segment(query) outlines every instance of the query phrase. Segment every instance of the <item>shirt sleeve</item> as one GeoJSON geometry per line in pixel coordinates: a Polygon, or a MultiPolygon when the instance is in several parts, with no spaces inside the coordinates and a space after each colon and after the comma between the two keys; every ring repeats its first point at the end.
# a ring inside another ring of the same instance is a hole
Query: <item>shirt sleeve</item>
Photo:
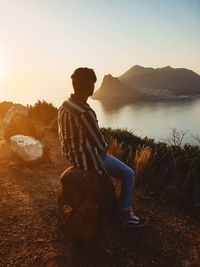
{"type": "Polygon", "coordinates": [[[60,108],[58,112],[58,134],[61,146],[62,154],[64,156],[66,156],[67,150],[67,145],[66,147],[67,141],[67,129],[70,127],[67,127],[66,112],[63,108],[60,108]]]}
{"type": "Polygon", "coordinates": [[[81,119],[84,127],[87,131],[88,136],[89,138],[96,146],[101,152],[106,152],[108,146],[101,132],[99,127],[98,122],[92,111],[88,110],[81,114],[81,119]]]}

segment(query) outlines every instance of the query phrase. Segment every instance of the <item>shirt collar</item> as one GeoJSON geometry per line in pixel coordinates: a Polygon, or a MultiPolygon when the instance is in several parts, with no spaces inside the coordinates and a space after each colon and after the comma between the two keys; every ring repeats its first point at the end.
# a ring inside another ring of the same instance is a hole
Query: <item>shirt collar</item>
{"type": "Polygon", "coordinates": [[[69,99],[74,102],[80,105],[82,105],[86,107],[89,107],[89,104],[86,102],[82,101],[82,99],[80,99],[77,95],[73,94],[71,94],[69,99]]]}

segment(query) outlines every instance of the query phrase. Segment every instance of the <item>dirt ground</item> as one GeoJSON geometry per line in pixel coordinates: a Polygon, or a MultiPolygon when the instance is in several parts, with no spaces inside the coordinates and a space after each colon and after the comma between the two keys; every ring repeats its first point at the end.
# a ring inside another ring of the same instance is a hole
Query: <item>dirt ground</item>
{"type": "Polygon", "coordinates": [[[148,216],[150,219],[148,224],[145,228],[137,229],[123,229],[118,232],[106,234],[99,238],[98,245],[96,252],[89,256],[82,253],[82,246],[81,242],[74,242],[66,243],[61,233],[57,230],[59,214],[58,216],[57,198],[60,174],[66,168],[67,162],[60,156],[60,149],[57,136],[55,134],[48,132],[43,140],[49,146],[52,163],[45,163],[41,165],[32,167],[25,167],[20,163],[12,158],[9,145],[4,140],[0,132],[0,266],[4,267],[7,266],[13,267],[18,266],[50,267],[57,266],[75,267],[92,266],[107,267],[116,266],[120,267],[137,266],[200,266],[200,225],[196,222],[173,209],[160,206],[153,200],[137,195],[134,204],[135,214],[148,216]]]}

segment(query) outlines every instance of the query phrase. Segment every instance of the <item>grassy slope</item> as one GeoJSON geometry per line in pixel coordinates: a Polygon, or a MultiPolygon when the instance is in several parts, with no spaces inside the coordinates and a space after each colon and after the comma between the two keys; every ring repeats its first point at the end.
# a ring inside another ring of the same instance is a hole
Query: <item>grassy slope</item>
{"type": "Polygon", "coordinates": [[[197,266],[200,261],[200,227],[188,217],[182,215],[174,209],[164,208],[149,198],[145,198],[141,195],[137,194],[134,204],[135,211],[140,215],[144,214],[150,217],[149,225],[145,229],[135,230],[124,230],[120,232],[107,233],[99,239],[99,246],[96,254],[89,257],[82,255],[77,243],[73,245],[64,243],[62,236],[58,234],[57,229],[58,216],[57,209],[57,195],[59,182],[58,178],[60,174],[66,167],[66,161],[61,158],[58,140],[56,135],[51,133],[47,133],[43,141],[49,146],[53,163],[51,164],[45,164],[32,168],[24,167],[12,159],[9,147],[0,136],[0,200],[0,260],[1,266],[95,266],[197,266]],[[106,254],[103,248],[108,249],[106,254]]]}

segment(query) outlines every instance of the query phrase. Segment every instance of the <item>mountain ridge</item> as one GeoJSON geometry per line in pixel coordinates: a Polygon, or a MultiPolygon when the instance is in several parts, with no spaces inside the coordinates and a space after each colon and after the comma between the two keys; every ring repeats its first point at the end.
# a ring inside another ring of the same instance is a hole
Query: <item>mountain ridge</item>
{"type": "Polygon", "coordinates": [[[182,96],[188,96],[200,94],[200,75],[191,70],[184,68],[173,68],[170,66],[166,66],[161,68],[143,67],[138,65],[134,65],[134,66],[118,77],[114,77],[110,74],[104,76],[102,83],[99,89],[93,94],[93,99],[116,98],[150,98],[170,98],[182,96]]]}

